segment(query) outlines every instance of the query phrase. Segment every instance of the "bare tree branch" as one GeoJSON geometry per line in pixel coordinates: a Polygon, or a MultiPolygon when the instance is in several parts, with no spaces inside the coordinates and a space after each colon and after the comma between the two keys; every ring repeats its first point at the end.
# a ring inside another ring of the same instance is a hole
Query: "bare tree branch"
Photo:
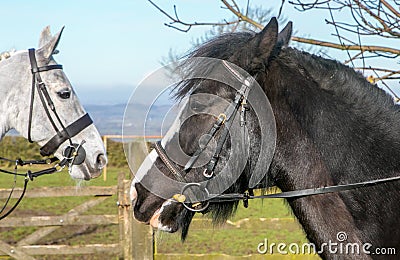
{"type": "Polygon", "coordinates": [[[233,24],[236,24],[240,22],[240,20],[230,21],[226,21],[222,23],[216,22],[196,22],[190,23],[182,21],[178,16],[177,9],[175,5],[174,6],[174,11],[175,17],[169,14],[152,1],[148,0],[154,7],[171,20],[172,21],[168,23],[164,23],[165,26],[184,32],[188,32],[192,27],[193,26],[216,26],[220,25],[221,26],[233,24]],[[186,26],[185,30],[176,26],[175,26],[175,24],[186,26]]]}
{"type": "MultiPolygon", "coordinates": [[[[329,10],[331,13],[331,20],[326,20],[327,24],[335,27],[336,33],[339,43],[332,42],[315,39],[296,36],[292,36],[292,40],[296,42],[333,49],[343,50],[347,52],[349,57],[344,63],[352,63],[355,69],[362,71],[372,71],[376,75],[367,78],[372,82],[382,81],[385,86],[388,85],[382,80],[391,79],[398,79],[400,74],[400,70],[384,68],[374,68],[366,64],[366,60],[379,57],[392,59],[400,56],[400,49],[391,46],[363,45],[361,40],[361,36],[371,36],[387,38],[400,38],[400,14],[397,10],[400,5],[400,2],[395,1],[391,4],[386,0],[293,0],[288,2],[298,10],[303,11],[314,9],[329,10]],[[353,22],[347,20],[344,22],[334,20],[333,11],[343,11],[348,10],[353,22]],[[360,67],[353,64],[357,60],[362,60],[362,66],[360,67]],[[346,36],[340,34],[339,30],[343,30],[347,32],[346,36]],[[356,36],[357,40],[351,40],[348,36],[356,36]],[[350,55],[349,51],[355,51],[356,54],[350,55]],[[347,44],[343,43],[343,39],[347,44]]],[[[260,30],[265,26],[249,16],[249,0],[247,2],[245,9],[241,9],[236,0],[221,0],[224,9],[225,9],[235,16],[229,20],[224,19],[223,22],[188,22],[184,21],[179,18],[176,6],[174,6],[174,14],[172,15],[165,11],[156,4],[152,0],[148,0],[154,7],[171,21],[164,25],[187,33],[194,26],[221,26],[236,25],[231,30],[235,31],[240,24],[249,24],[260,30]]],[[[282,0],[279,13],[280,13],[286,0],[282,0]]],[[[390,92],[392,90],[387,86],[390,92]]]]}
{"type": "MultiPolygon", "coordinates": [[[[356,50],[364,52],[368,51],[369,52],[385,52],[397,55],[400,55],[400,49],[397,49],[379,46],[370,46],[366,45],[362,46],[358,45],[346,45],[312,39],[293,36],[292,40],[297,42],[315,45],[332,48],[343,50],[356,50]]],[[[242,21],[245,21],[253,25],[261,30],[264,26],[235,10],[229,4],[226,0],[222,0],[226,7],[242,21]]]]}
{"type": "Polygon", "coordinates": [[[381,3],[385,6],[395,15],[399,18],[400,18],[400,13],[396,11],[396,9],[391,5],[384,0],[380,0],[381,3]]]}
{"type": "MultiPolygon", "coordinates": [[[[172,21],[169,23],[165,23],[166,26],[182,31],[186,32],[190,30],[193,26],[208,26],[213,25],[213,26],[234,24],[242,22],[246,22],[251,24],[255,27],[261,30],[264,26],[253,20],[247,16],[238,11],[234,5],[229,4],[227,0],[221,0],[228,10],[232,12],[238,19],[231,21],[226,21],[222,23],[218,22],[192,22],[192,23],[181,21],[175,11],[175,18],[162,9],[152,1],[148,0],[151,4],[155,7],[163,14],[172,21]],[[185,30],[181,29],[173,25],[178,24],[188,27],[185,30]]],[[[383,52],[393,54],[399,57],[400,53],[400,49],[398,49],[387,47],[370,45],[366,45],[362,46],[358,45],[351,45],[339,44],[308,38],[293,36],[292,40],[297,42],[315,45],[337,49],[342,50],[353,50],[365,52],[383,52]]]]}
{"type": "Polygon", "coordinates": [[[355,26],[365,35],[377,35],[387,37],[396,38],[400,37],[400,14],[393,5],[399,7],[399,3],[395,1],[391,4],[385,0],[332,0],[328,1],[324,0],[296,0],[294,1],[289,1],[298,11],[307,11],[313,9],[325,9],[333,11],[344,11],[346,8],[352,16],[354,24],[348,24],[342,28],[355,32],[355,26]],[[335,5],[333,7],[327,6],[327,3],[331,3],[335,5]]]}
{"type": "Polygon", "coordinates": [[[365,51],[372,52],[384,52],[392,54],[399,56],[400,54],[400,49],[396,49],[388,47],[378,46],[369,46],[363,45],[365,46],[353,45],[342,45],[329,42],[312,39],[297,37],[293,36],[292,39],[293,40],[298,42],[310,44],[322,46],[332,48],[343,50],[353,50],[367,52],[365,51]]]}

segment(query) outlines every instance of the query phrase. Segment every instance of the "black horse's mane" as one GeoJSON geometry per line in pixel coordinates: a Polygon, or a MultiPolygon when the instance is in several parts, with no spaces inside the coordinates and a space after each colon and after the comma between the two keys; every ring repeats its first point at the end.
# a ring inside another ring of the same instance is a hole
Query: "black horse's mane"
{"type": "Polygon", "coordinates": [[[309,53],[296,50],[296,49],[289,48],[281,54],[293,62],[291,62],[296,68],[301,60],[300,63],[307,72],[318,84],[323,91],[327,91],[335,96],[339,96],[341,100],[347,103],[352,104],[354,109],[364,110],[364,112],[373,111],[381,113],[382,112],[391,116],[395,116],[399,111],[398,106],[394,104],[393,98],[386,92],[375,85],[368,82],[362,74],[347,66],[337,61],[323,58],[309,53]],[[292,61],[297,60],[297,62],[292,61]]]}
{"type": "MultiPolygon", "coordinates": [[[[291,48],[286,48],[282,52],[279,46],[275,46],[280,50],[276,50],[273,55],[280,54],[279,57],[286,66],[292,65],[293,69],[303,70],[316,81],[324,91],[329,91],[338,96],[355,105],[364,106],[380,111],[385,110],[385,112],[396,115],[398,111],[398,106],[394,105],[393,99],[389,94],[378,87],[368,82],[361,73],[355,71],[351,68],[337,61],[323,58],[319,56],[295,49],[291,48]],[[377,104],[372,108],[370,104],[377,104]],[[299,69],[299,60],[302,67],[299,69]]],[[[198,57],[203,57],[214,58],[224,60],[229,60],[232,55],[243,47],[255,34],[255,32],[236,32],[234,33],[226,33],[214,38],[193,50],[184,57],[187,59],[198,57]]],[[[199,80],[184,81],[174,89],[174,96],[178,98],[182,98],[193,92],[198,85],[199,80]]],[[[190,64],[182,63],[186,70],[197,70],[205,69],[212,70],[209,68],[202,68],[196,67],[196,64],[190,64]]],[[[245,55],[241,55],[243,60],[238,60],[234,62],[239,66],[248,62],[245,55]]]]}
{"type": "MultiPolygon", "coordinates": [[[[270,60],[276,60],[281,66],[298,71],[317,83],[319,90],[330,96],[333,102],[341,103],[346,106],[350,107],[352,111],[356,111],[362,112],[362,117],[377,127],[381,126],[381,131],[388,132],[397,132],[397,128],[398,124],[393,125],[393,120],[400,122],[400,111],[399,106],[394,103],[393,97],[376,85],[368,82],[362,74],[347,66],[337,61],[325,58],[292,48],[285,48],[281,51],[281,46],[277,45],[271,55],[270,60]]],[[[251,51],[243,48],[256,33],[254,32],[238,32],[234,33],[227,33],[214,38],[195,49],[186,56],[187,60],[194,57],[204,57],[228,60],[237,52],[243,49],[244,52],[251,51]]],[[[192,80],[182,81],[174,90],[174,96],[179,99],[191,94],[203,81],[198,79],[192,80]]],[[[203,70],[212,71],[212,68],[204,66],[203,68],[189,62],[182,65],[189,74],[194,70],[203,70]]],[[[251,55],[244,54],[238,56],[242,59],[237,59],[233,62],[240,67],[244,64],[248,63],[247,57],[251,55]]],[[[221,87],[221,84],[208,84],[207,86],[211,88],[221,88],[213,90],[216,94],[227,89],[221,87]]],[[[247,71],[254,76],[257,72],[252,71],[247,71]]]]}

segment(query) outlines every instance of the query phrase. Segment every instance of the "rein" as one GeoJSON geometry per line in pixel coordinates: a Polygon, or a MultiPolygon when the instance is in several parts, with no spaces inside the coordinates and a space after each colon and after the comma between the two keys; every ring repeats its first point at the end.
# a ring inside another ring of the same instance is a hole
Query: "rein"
{"type": "Polygon", "coordinates": [[[208,138],[202,148],[198,148],[180,172],[174,162],[169,158],[160,141],[156,142],[155,149],[161,160],[175,177],[180,182],[186,183],[179,193],[171,197],[178,203],[182,203],[185,208],[193,212],[204,212],[211,203],[216,203],[233,202],[243,200],[244,206],[248,208],[248,200],[253,199],[288,198],[300,198],[308,196],[346,191],[400,180],[400,176],[379,179],[347,184],[336,185],[283,192],[274,194],[267,194],[255,196],[252,188],[243,193],[210,194],[207,188],[207,183],[187,183],[184,176],[189,171],[190,171],[200,155],[206,148],[209,143],[223,125],[225,126],[218,141],[216,151],[206,166],[202,175],[208,179],[213,177],[214,169],[218,161],[220,153],[225,142],[234,118],[238,111],[240,114],[240,126],[246,125],[245,114],[248,94],[254,80],[252,77],[244,78],[231,67],[227,62],[223,61],[224,65],[232,75],[242,83],[242,87],[237,91],[234,99],[225,111],[218,116],[213,126],[207,134],[208,138]],[[197,198],[195,201],[186,199],[188,196],[197,198]]]}
{"type": "Polygon", "coordinates": [[[2,169],[0,169],[0,172],[7,174],[14,175],[14,181],[13,186],[9,195],[6,201],[3,206],[0,210],[0,221],[6,217],[13,212],[22,200],[25,194],[29,180],[33,181],[33,179],[42,175],[48,174],[52,174],[52,173],[61,171],[65,167],[66,161],[62,162],[52,167],[42,170],[34,172],[28,170],[25,174],[17,173],[18,166],[31,165],[37,165],[50,164],[58,160],[58,159],[54,157],[46,160],[32,160],[24,161],[20,159],[20,158],[14,161],[0,156],[0,161],[16,162],[15,163],[14,171],[10,171],[2,169]],[[20,176],[24,177],[24,184],[22,192],[20,196],[11,208],[7,212],[3,213],[9,202],[11,198],[15,188],[16,184],[16,177],[20,176]]]}
{"type": "MultiPolygon", "coordinates": [[[[251,191],[241,194],[241,193],[219,194],[209,194],[206,188],[204,186],[204,190],[208,195],[208,200],[211,202],[221,203],[224,202],[230,202],[243,200],[246,208],[247,202],[250,199],[256,199],[279,198],[297,198],[315,195],[323,194],[332,193],[351,190],[361,188],[372,186],[379,184],[396,181],[400,180],[400,176],[379,179],[348,184],[335,185],[316,188],[312,188],[299,190],[282,192],[274,194],[269,194],[254,196],[251,191]]],[[[193,186],[193,183],[188,183],[187,185],[193,186]]],[[[187,188],[183,187],[182,191],[184,192],[187,188]]]]}

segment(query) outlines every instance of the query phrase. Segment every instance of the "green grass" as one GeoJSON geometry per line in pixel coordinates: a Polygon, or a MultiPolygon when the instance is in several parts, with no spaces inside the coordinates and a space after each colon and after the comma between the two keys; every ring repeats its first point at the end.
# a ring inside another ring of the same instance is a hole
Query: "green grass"
{"type": "MultiPolygon", "coordinates": [[[[236,213],[230,220],[231,224],[215,226],[203,215],[197,213],[192,223],[187,240],[182,244],[179,233],[173,234],[155,232],[157,256],[158,259],[169,259],[167,254],[215,254],[217,260],[220,254],[239,256],[244,255],[263,256],[257,253],[257,246],[267,238],[270,242],[299,243],[303,243],[307,241],[301,227],[293,217],[289,208],[282,199],[271,199],[267,200],[254,200],[249,202],[249,207],[245,208],[240,204],[236,213]]],[[[117,185],[117,177],[119,172],[126,172],[126,178],[129,178],[129,169],[120,158],[124,158],[121,143],[109,143],[109,152],[110,165],[105,182],[102,177],[88,182],[72,180],[67,171],[39,177],[28,183],[28,189],[41,187],[82,186],[110,186],[117,185]]],[[[119,225],[110,225],[94,226],[86,225],[63,227],[40,240],[38,244],[60,244],[75,245],[101,243],[119,243],[119,225]]],[[[91,197],[60,197],[58,198],[24,198],[16,210],[11,216],[32,216],[65,214],[71,209],[87,201],[91,197]]],[[[7,156],[14,158],[16,152],[24,159],[34,159],[33,154],[37,154],[37,146],[25,146],[19,138],[12,138],[6,138],[6,146],[13,145],[13,152],[3,147],[4,139],[0,146],[0,154],[7,152],[7,156]],[[19,152],[25,147],[23,154],[19,152]]],[[[22,227],[20,228],[0,228],[0,239],[13,245],[18,241],[38,229],[33,227],[22,227]]],[[[103,202],[83,214],[89,215],[116,215],[118,211],[116,194],[108,198],[103,202]]],[[[0,174],[0,188],[11,188],[13,183],[13,176],[5,174],[0,174]]],[[[116,259],[117,256],[110,256],[95,255],[91,256],[65,256],[64,259],[116,259]]],[[[27,166],[19,168],[19,172],[24,173],[29,169],[34,170],[43,169],[43,167],[34,167],[27,166]]],[[[23,183],[23,177],[18,177],[17,182],[17,187],[21,187],[23,183]]],[[[2,162],[1,169],[5,167],[12,170],[12,165],[2,162]]],[[[41,256],[40,259],[59,259],[59,257],[41,256]]],[[[0,203],[0,208],[5,200],[1,198],[0,203]]]]}
{"type": "Polygon", "coordinates": [[[305,235],[297,220],[293,218],[291,211],[282,199],[272,199],[268,200],[255,200],[250,202],[249,208],[245,208],[241,205],[239,206],[236,215],[229,221],[233,224],[226,224],[219,226],[215,226],[210,222],[198,221],[205,218],[200,214],[196,215],[191,226],[187,240],[182,245],[179,234],[170,234],[159,232],[156,233],[156,239],[157,253],[162,255],[177,253],[177,247],[180,254],[207,254],[211,252],[214,254],[226,254],[234,256],[251,255],[259,255],[256,247],[266,239],[271,242],[278,243],[282,242],[287,244],[294,243],[302,244],[307,242],[305,235]]]}
{"type": "MultiPolygon", "coordinates": [[[[254,200],[249,202],[249,208],[244,208],[240,203],[236,215],[229,220],[234,224],[226,224],[219,226],[214,226],[203,214],[196,214],[194,219],[186,242],[182,244],[178,233],[172,234],[156,232],[156,249],[160,260],[164,254],[206,254],[211,253],[215,254],[244,255],[257,255],[257,245],[263,242],[265,238],[276,243],[283,242],[288,243],[302,243],[307,241],[301,228],[293,217],[289,208],[282,199],[271,199],[269,200],[254,200]]],[[[106,225],[102,226],[80,227],[64,227],[60,229],[38,242],[44,244],[59,244],[76,245],[98,243],[118,243],[118,225],[106,225]]],[[[12,216],[53,215],[66,214],[70,209],[87,201],[90,197],[62,197],[58,198],[25,198],[12,216]]],[[[29,183],[29,188],[40,187],[74,186],[78,183],[71,179],[66,171],[38,178],[29,183]]],[[[30,227],[25,228],[0,228],[0,238],[9,243],[14,244],[19,240],[38,229],[30,227]]],[[[106,181],[101,177],[92,181],[80,183],[80,185],[112,186],[117,184],[117,176],[120,171],[128,171],[127,168],[109,168],[106,181]]],[[[116,204],[117,199],[115,195],[83,214],[117,214],[118,208],[116,204]]],[[[9,188],[12,178],[0,174],[0,183],[2,188],[9,188]]]]}

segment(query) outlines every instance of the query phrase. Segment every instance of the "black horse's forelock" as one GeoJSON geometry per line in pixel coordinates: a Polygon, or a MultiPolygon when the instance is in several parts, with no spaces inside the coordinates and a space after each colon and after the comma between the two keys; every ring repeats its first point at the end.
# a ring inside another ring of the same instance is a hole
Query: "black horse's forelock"
{"type": "MultiPolygon", "coordinates": [[[[190,58],[201,57],[213,58],[223,60],[229,60],[233,54],[242,48],[256,34],[252,32],[239,32],[235,33],[227,33],[212,39],[193,50],[185,57],[188,62],[184,62],[176,69],[184,72],[186,78],[190,78],[190,76],[193,72],[195,70],[197,74],[207,75],[207,71],[212,71],[213,67],[202,64],[205,66],[198,66],[198,64],[192,63],[190,62],[190,58]]],[[[183,81],[173,89],[173,98],[180,99],[190,94],[204,81],[200,79],[192,79],[190,80],[183,81]]],[[[236,62],[239,64],[244,61],[239,61],[236,62]]]]}

